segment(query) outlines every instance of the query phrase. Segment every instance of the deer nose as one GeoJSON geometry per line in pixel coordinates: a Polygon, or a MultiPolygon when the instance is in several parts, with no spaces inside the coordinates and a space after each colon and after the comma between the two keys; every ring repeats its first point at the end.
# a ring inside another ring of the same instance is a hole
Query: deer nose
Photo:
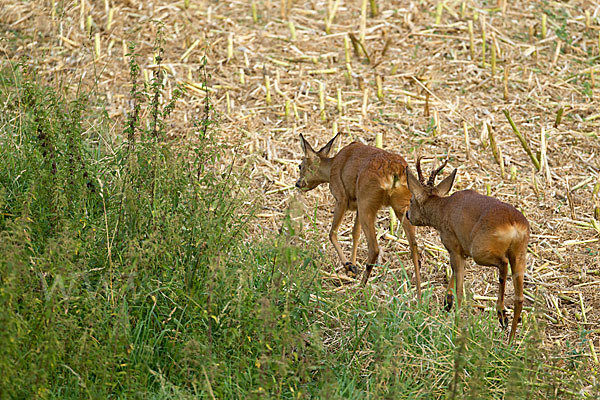
{"type": "Polygon", "coordinates": [[[301,186],[300,181],[297,181],[295,185],[296,188],[300,188],[301,186]]]}

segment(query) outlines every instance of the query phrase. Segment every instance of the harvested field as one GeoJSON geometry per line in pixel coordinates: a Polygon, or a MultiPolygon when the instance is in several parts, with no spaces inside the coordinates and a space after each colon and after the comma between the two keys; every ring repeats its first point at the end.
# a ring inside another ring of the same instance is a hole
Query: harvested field
{"type": "MultiPolygon", "coordinates": [[[[344,274],[327,236],[331,222],[333,199],[326,185],[302,195],[294,187],[302,154],[298,138],[299,132],[320,147],[337,132],[343,133],[335,151],[356,139],[372,145],[380,134],[384,148],[404,155],[412,169],[418,155],[424,156],[427,170],[451,152],[447,172],[459,167],[455,190],[471,188],[515,205],[529,219],[532,233],[527,261],[525,314],[535,309],[546,323],[544,345],[565,350],[571,343],[589,340],[588,355],[597,362],[600,342],[600,81],[600,7],[595,1],[552,2],[522,1],[518,7],[507,1],[378,1],[375,13],[366,1],[306,0],[139,2],[129,0],[26,2],[5,0],[0,11],[3,61],[22,62],[36,68],[49,81],[74,93],[81,84],[104,100],[117,137],[129,109],[128,43],[134,41],[146,82],[158,67],[165,71],[167,92],[181,84],[187,91],[174,113],[177,122],[167,128],[170,136],[190,135],[191,121],[203,113],[205,98],[201,75],[207,71],[210,99],[220,116],[221,140],[231,146],[230,156],[241,166],[247,166],[253,190],[262,207],[253,233],[258,236],[279,230],[289,209],[301,222],[308,235],[317,236],[331,263],[323,266],[323,277],[339,290],[359,291],[354,280],[336,276],[332,269],[344,274]],[[164,34],[162,63],[155,64],[153,43],[159,28],[164,34]],[[524,139],[520,140],[509,123],[508,115],[524,139]]],[[[424,291],[432,291],[441,308],[447,279],[448,256],[433,229],[418,228],[418,241],[422,255],[424,291]]],[[[376,287],[400,271],[402,264],[413,270],[401,229],[389,233],[389,212],[382,210],[377,225],[383,259],[391,269],[375,268],[370,283],[376,287]]],[[[471,264],[466,273],[466,288],[471,304],[482,309],[493,307],[497,290],[497,271],[471,264]]],[[[344,250],[350,252],[351,220],[349,214],[340,231],[344,250]]],[[[359,247],[359,261],[367,258],[364,236],[359,247]]],[[[512,306],[512,282],[508,282],[507,305],[512,306]]],[[[519,332],[531,325],[527,317],[519,332]]]]}

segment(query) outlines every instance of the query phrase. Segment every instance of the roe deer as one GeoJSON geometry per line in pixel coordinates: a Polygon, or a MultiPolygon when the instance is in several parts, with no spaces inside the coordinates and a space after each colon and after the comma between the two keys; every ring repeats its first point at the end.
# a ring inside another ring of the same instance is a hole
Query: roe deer
{"type": "Polygon", "coordinates": [[[485,266],[495,266],[499,268],[499,293],[496,306],[499,322],[505,327],[509,324],[504,305],[505,286],[509,261],[511,269],[515,294],[514,314],[509,338],[509,342],[513,339],[519,321],[523,303],[523,283],[526,266],[526,254],[530,231],[528,220],[513,206],[491,197],[485,196],[471,190],[462,190],[446,198],[453,185],[457,170],[456,169],[438,185],[434,186],[435,177],[447,163],[448,159],[438,168],[432,172],[427,183],[424,182],[419,158],[416,163],[418,179],[408,170],[407,182],[412,195],[407,217],[414,226],[433,226],[440,234],[442,242],[449,253],[452,270],[452,276],[447,288],[446,302],[446,310],[450,310],[453,300],[452,290],[455,282],[458,307],[460,308],[463,290],[464,269],[467,255],[472,257],[477,264],[485,266]]]}
{"type": "Polygon", "coordinates": [[[403,220],[403,228],[408,238],[411,255],[415,268],[417,299],[421,298],[419,258],[415,236],[415,227],[403,216],[408,208],[411,195],[408,189],[406,179],[407,162],[399,155],[374,147],[355,142],[343,147],[335,157],[329,157],[332,146],[339,134],[316,152],[301,134],[300,137],[304,155],[300,168],[300,176],[295,186],[304,191],[309,191],[323,183],[328,183],[336,202],[332,224],[329,237],[346,271],[356,276],[358,272],[356,265],[357,247],[361,229],[365,232],[368,244],[368,259],[362,282],[363,286],[368,281],[371,271],[379,256],[379,250],[375,228],[375,221],[378,210],[385,206],[391,206],[398,218],[403,220]],[[350,262],[346,258],[337,239],[337,231],[347,210],[356,210],[356,216],[352,232],[353,244],[350,262]]]}

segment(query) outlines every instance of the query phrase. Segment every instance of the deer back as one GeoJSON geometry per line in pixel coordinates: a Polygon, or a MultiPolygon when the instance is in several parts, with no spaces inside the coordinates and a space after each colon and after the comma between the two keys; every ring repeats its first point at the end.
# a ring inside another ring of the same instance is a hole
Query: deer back
{"type": "Polygon", "coordinates": [[[411,203],[408,215],[411,222],[416,225],[431,226],[439,231],[443,242],[449,250],[454,248],[465,255],[475,257],[476,250],[483,249],[494,256],[503,258],[508,251],[516,251],[515,246],[522,247],[522,243],[526,244],[529,236],[529,224],[526,218],[515,207],[492,197],[482,195],[472,190],[459,191],[448,197],[444,197],[451,188],[457,170],[437,186],[425,186],[409,173],[408,184],[414,197],[411,203]]]}
{"type": "Polygon", "coordinates": [[[448,198],[441,198],[440,214],[441,218],[440,231],[442,235],[451,233],[456,237],[466,255],[473,256],[474,248],[484,246],[499,253],[506,253],[513,243],[520,243],[529,236],[529,225],[527,219],[512,205],[502,202],[492,197],[482,195],[471,190],[458,191],[448,198]]]}
{"type": "Polygon", "coordinates": [[[391,196],[400,191],[408,193],[406,178],[407,163],[404,158],[397,154],[357,142],[353,142],[342,149],[335,157],[332,164],[330,175],[330,187],[333,194],[336,199],[347,197],[352,203],[365,194],[379,194],[381,201],[380,207],[388,203],[391,196]]]}

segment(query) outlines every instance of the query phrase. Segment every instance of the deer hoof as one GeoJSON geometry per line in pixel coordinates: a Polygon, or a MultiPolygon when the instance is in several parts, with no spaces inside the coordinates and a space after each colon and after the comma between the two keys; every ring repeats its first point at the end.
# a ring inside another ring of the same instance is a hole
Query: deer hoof
{"type": "Polygon", "coordinates": [[[508,326],[508,317],[506,311],[507,310],[498,310],[497,313],[499,321],[502,327],[505,328],[508,326]]]}
{"type": "Polygon", "coordinates": [[[445,311],[449,312],[451,310],[453,302],[453,295],[451,294],[447,294],[444,303],[444,307],[445,311]]]}
{"type": "Polygon", "coordinates": [[[357,266],[351,263],[352,262],[347,262],[345,265],[346,271],[349,276],[355,278],[358,276],[358,270],[357,266]]]}

